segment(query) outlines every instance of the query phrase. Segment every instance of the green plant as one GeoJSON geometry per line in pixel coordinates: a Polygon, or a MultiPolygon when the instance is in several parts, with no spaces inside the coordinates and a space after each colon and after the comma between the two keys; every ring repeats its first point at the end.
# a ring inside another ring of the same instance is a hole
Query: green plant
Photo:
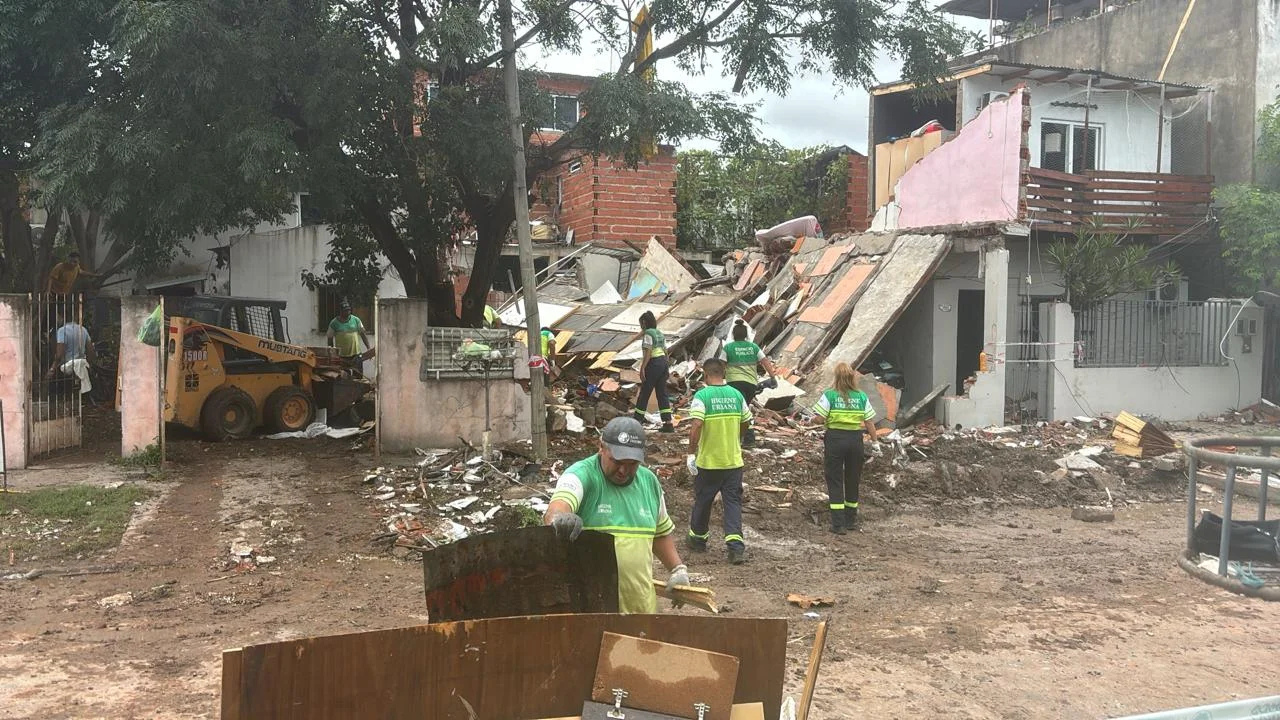
{"type": "Polygon", "coordinates": [[[1073,239],[1054,242],[1045,253],[1061,275],[1060,285],[1064,288],[1066,301],[1077,311],[1120,294],[1147,290],[1181,278],[1181,271],[1171,261],[1161,265],[1153,265],[1149,262],[1147,249],[1139,243],[1125,243],[1126,235],[1103,227],[1095,222],[1078,231],[1073,239]]]}
{"type": "Polygon", "coordinates": [[[1256,160],[1258,183],[1229,185],[1215,189],[1214,198],[1219,207],[1220,230],[1223,243],[1223,256],[1229,273],[1232,289],[1247,296],[1259,288],[1280,288],[1280,99],[1262,110],[1259,115],[1260,134],[1257,147],[1256,160]]]}
{"type": "Polygon", "coordinates": [[[125,484],[115,488],[81,485],[66,487],[47,487],[21,493],[7,494],[0,498],[0,552],[12,550],[15,556],[24,560],[34,557],[46,560],[79,555],[112,547],[118,543],[135,509],[135,505],[153,494],[138,486],[125,484]]]}

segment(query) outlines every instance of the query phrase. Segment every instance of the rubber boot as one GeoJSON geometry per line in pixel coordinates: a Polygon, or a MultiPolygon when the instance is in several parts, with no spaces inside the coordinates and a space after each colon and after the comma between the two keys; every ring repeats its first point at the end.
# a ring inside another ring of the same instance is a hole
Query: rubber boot
{"type": "Polygon", "coordinates": [[[667,421],[662,424],[662,426],[658,432],[665,433],[674,433],[675,429],[671,421],[667,421]]]}
{"type": "Polygon", "coordinates": [[[744,564],[746,561],[746,550],[744,545],[737,544],[727,546],[728,560],[731,564],[736,565],[744,564]]]}
{"type": "Polygon", "coordinates": [[[846,534],[845,521],[845,509],[832,509],[830,520],[830,532],[840,535],[846,534]]]}
{"type": "Polygon", "coordinates": [[[862,530],[861,520],[860,520],[857,507],[847,507],[845,510],[845,526],[848,530],[852,530],[858,532],[862,530]]]}

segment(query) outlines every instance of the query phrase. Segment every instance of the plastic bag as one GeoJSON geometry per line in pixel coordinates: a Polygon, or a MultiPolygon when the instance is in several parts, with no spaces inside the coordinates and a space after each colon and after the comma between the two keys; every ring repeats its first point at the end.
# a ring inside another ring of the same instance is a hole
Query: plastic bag
{"type": "Polygon", "coordinates": [[[142,324],[139,330],[137,337],[138,341],[154,347],[159,347],[161,343],[161,332],[163,320],[163,308],[159,303],[155,309],[142,324]]]}

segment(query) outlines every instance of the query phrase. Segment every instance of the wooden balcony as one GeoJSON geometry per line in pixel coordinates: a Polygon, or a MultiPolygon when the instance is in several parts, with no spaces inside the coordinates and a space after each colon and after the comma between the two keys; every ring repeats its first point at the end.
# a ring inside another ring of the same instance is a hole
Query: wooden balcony
{"type": "Polygon", "coordinates": [[[1026,195],[1026,219],[1033,228],[1049,232],[1072,233],[1086,229],[1091,222],[1119,233],[1144,236],[1172,236],[1197,233],[1206,229],[1213,188],[1213,176],[1109,171],[1090,171],[1079,175],[1031,167],[1027,172],[1026,195]]]}

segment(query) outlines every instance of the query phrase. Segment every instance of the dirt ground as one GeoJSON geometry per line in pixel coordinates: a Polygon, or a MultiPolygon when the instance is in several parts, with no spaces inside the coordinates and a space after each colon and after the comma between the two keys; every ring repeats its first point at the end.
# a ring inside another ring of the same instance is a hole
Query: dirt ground
{"type": "MultiPolygon", "coordinates": [[[[804,455],[789,463],[768,452],[752,454],[748,484],[759,485],[786,473],[800,490],[790,508],[777,509],[767,493],[748,491],[747,535],[751,556],[746,566],[729,566],[720,552],[687,557],[692,572],[706,574],[729,614],[788,618],[791,624],[788,691],[799,689],[816,622],[784,600],[788,592],[833,596],[837,604],[815,611],[833,623],[811,718],[827,720],[857,716],[996,718],[1104,717],[1269,694],[1280,685],[1280,612],[1263,602],[1230,595],[1186,576],[1173,561],[1183,535],[1182,476],[1117,475],[1111,491],[1123,495],[1115,523],[1087,524],[1071,520],[1069,504],[1077,497],[1097,497],[1100,488],[1056,485],[1034,473],[1058,455],[1048,448],[935,457],[931,470],[876,471],[868,482],[865,532],[834,538],[810,516],[821,482],[804,455]]],[[[83,453],[10,478],[16,488],[51,484],[137,482],[160,492],[138,512],[118,549],[58,567],[36,580],[0,581],[0,718],[210,718],[218,715],[221,649],[295,637],[425,623],[420,564],[394,556],[370,540],[386,526],[360,483],[373,458],[347,441],[257,441],[217,445],[180,439],[170,444],[172,466],[161,480],[144,480],[134,471],[94,463],[83,453]],[[228,548],[239,539],[275,559],[239,573],[228,561],[228,548]],[[136,599],[114,607],[100,600],[127,592],[136,599]]],[[[679,530],[687,528],[688,479],[678,471],[664,479],[679,530]]],[[[674,438],[663,438],[660,453],[683,458],[674,438]]],[[[32,569],[20,561],[0,574],[32,569]]],[[[1220,498],[1205,494],[1201,499],[1216,509],[1220,498]]],[[[1237,500],[1237,513],[1253,512],[1237,500]]]]}

